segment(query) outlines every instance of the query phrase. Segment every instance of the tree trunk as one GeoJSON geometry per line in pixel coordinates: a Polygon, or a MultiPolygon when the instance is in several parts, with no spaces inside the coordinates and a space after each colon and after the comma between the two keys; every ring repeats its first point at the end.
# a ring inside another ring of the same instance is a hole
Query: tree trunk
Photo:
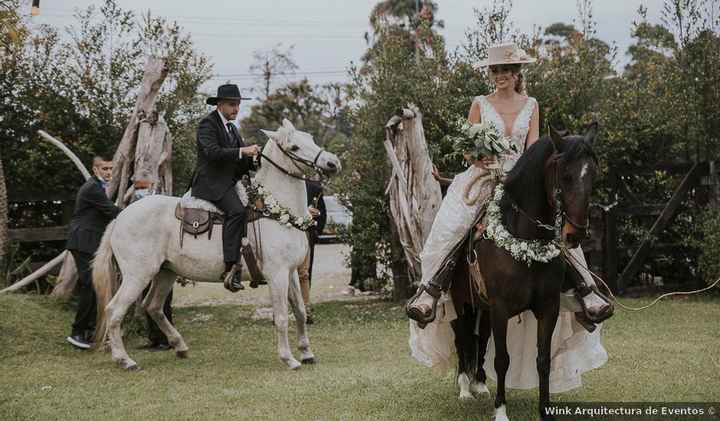
{"type": "Polygon", "coordinates": [[[401,241],[395,224],[391,222],[390,226],[391,232],[391,268],[393,276],[393,299],[396,301],[402,301],[412,296],[414,290],[414,286],[409,274],[409,267],[401,241]]]}
{"type": "Polygon", "coordinates": [[[72,297],[78,278],[77,270],[72,253],[67,253],[65,257],[58,277],[59,283],[55,285],[50,295],[54,297],[65,299],[69,299],[72,297]]]}
{"type": "Polygon", "coordinates": [[[130,178],[134,171],[135,155],[141,124],[146,123],[152,125],[156,124],[159,118],[155,109],[155,102],[161,86],[167,76],[168,70],[165,60],[157,57],[149,57],[144,70],[144,76],[140,92],[138,96],[135,108],[118,147],[113,158],[114,167],[111,181],[108,188],[108,194],[111,198],[117,194],[115,202],[119,207],[124,208],[129,202],[129,196],[127,192],[130,178]]]}
{"type": "MultiPolygon", "coordinates": [[[[407,273],[412,284],[417,285],[422,279],[420,254],[442,200],[440,185],[432,176],[432,164],[424,135],[421,113],[414,106],[402,110],[402,114],[393,116],[386,125],[386,139],[384,143],[392,169],[392,173],[386,193],[389,197],[391,218],[396,237],[404,253],[408,267],[407,273]]],[[[408,298],[412,288],[405,285],[407,281],[398,273],[394,273],[398,286],[398,299],[408,298]]]]}
{"type": "MultiPolygon", "coordinates": [[[[172,195],[172,167],[171,163],[172,153],[172,143],[168,127],[162,114],[153,113],[152,115],[140,122],[137,137],[137,146],[135,152],[132,180],[133,185],[126,196],[130,196],[135,189],[148,188],[152,193],[172,195]]],[[[129,200],[125,200],[125,206],[132,201],[132,197],[128,197],[129,200]]]]}
{"type": "MultiPolygon", "coordinates": [[[[6,265],[6,261],[8,253],[9,242],[8,233],[8,211],[7,192],[3,167],[2,162],[2,158],[0,155],[0,270],[4,269],[6,265]]],[[[4,281],[9,282],[9,279],[4,281]]]]}

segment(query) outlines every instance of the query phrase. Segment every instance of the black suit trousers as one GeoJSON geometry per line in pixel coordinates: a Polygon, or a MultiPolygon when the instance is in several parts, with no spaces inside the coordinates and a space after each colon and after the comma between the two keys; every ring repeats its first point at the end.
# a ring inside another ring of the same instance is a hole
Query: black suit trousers
{"type": "Polygon", "coordinates": [[[74,323],[72,325],[72,335],[79,335],[83,337],[86,333],[94,331],[97,312],[96,301],[96,296],[92,282],[92,269],[90,263],[92,259],[91,254],[75,250],[71,250],[71,252],[76,264],[78,276],[78,282],[77,287],[79,300],[78,307],[74,323]]]}
{"type": "Polygon", "coordinates": [[[239,254],[241,243],[241,239],[245,236],[246,224],[246,210],[233,187],[227,190],[220,200],[213,202],[213,204],[223,211],[225,215],[223,226],[223,248],[224,262],[227,264],[233,264],[239,262],[239,254]]]}

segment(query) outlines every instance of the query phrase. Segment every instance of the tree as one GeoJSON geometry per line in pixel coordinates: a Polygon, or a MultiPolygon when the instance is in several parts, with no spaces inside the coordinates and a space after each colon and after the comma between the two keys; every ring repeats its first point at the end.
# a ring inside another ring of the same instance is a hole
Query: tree
{"type": "Polygon", "coordinates": [[[275,130],[282,122],[283,118],[287,118],[299,129],[313,134],[317,143],[322,145],[327,129],[325,113],[329,105],[324,99],[319,97],[306,78],[299,82],[290,83],[272,93],[262,103],[252,106],[250,115],[242,120],[241,127],[244,138],[263,145],[266,139],[260,130],[265,129],[275,130]]]}
{"type": "MultiPolygon", "coordinates": [[[[194,155],[194,123],[207,110],[197,89],[211,76],[211,66],[206,57],[196,51],[192,41],[177,24],[149,15],[139,17],[120,8],[115,0],[107,0],[99,7],[92,7],[76,13],[74,24],[67,28],[69,38],[63,39],[55,28],[44,26],[38,27],[15,47],[0,60],[0,116],[0,154],[3,158],[5,177],[14,181],[10,187],[10,197],[19,192],[54,192],[72,195],[83,180],[75,170],[67,171],[67,160],[52,147],[36,140],[36,130],[43,129],[63,140],[84,161],[89,163],[93,154],[102,153],[112,155],[121,137],[134,104],[147,53],[167,57],[170,68],[158,105],[174,135],[174,170],[181,182],[190,176],[194,155]]],[[[61,225],[63,217],[62,207],[52,203],[24,203],[12,209],[9,216],[11,226],[26,226],[61,225]]],[[[37,258],[57,255],[56,245],[43,244],[32,248],[23,249],[22,254],[32,253],[37,258]]]]}
{"type": "Polygon", "coordinates": [[[270,95],[273,81],[278,76],[292,74],[299,68],[292,58],[293,45],[282,51],[282,44],[278,44],[270,50],[266,51],[255,51],[253,54],[253,64],[249,67],[250,73],[255,73],[260,75],[258,78],[262,85],[261,89],[267,99],[270,95]]]}
{"type": "MultiPolygon", "coordinates": [[[[0,3],[0,69],[2,69],[2,74],[6,74],[8,69],[11,69],[17,60],[28,33],[26,28],[17,12],[19,5],[16,0],[11,0],[0,3]]],[[[0,270],[4,271],[7,265],[7,259],[9,247],[8,221],[8,198],[4,167],[3,166],[3,156],[0,152],[0,270]]],[[[10,282],[9,278],[5,281],[10,282]]],[[[4,116],[1,112],[0,116],[4,116]]]]}
{"type": "Polygon", "coordinates": [[[442,37],[432,31],[432,15],[416,17],[419,28],[424,26],[433,36],[423,38],[429,42],[428,49],[418,49],[415,40],[416,32],[408,29],[409,12],[399,12],[391,7],[394,2],[383,2],[375,8],[370,18],[373,35],[361,67],[355,67],[352,72],[353,82],[350,88],[350,102],[356,105],[351,110],[353,133],[347,154],[351,159],[346,160],[344,173],[337,182],[338,189],[353,213],[353,223],[346,237],[353,247],[349,257],[352,270],[352,283],[359,287],[374,287],[384,283],[385,279],[377,276],[378,259],[386,267],[392,267],[394,276],[401,277],[403,254],[397,252],[397,247],[391,247],[392,238],[385,188],[390,174],[385,150],[382,144],[385,137],[384,125],[399,108],[413,102],[423,113],[423,120],[429,145],[440,144],[449,123],[457,112],[467,113],[470,93],[457,91],[460,78],[450,71],[442,37]],[[380,7],[389,7],[383,10],[383,20],[376,17],[380,7]]]}

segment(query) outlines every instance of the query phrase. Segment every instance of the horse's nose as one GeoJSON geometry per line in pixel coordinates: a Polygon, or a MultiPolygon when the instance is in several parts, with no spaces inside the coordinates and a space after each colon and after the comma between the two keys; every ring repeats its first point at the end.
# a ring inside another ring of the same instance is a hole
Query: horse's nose
{"type": "Polygon", "coordinates": [[[328,164],[327,164],[329,168],[334,170],[338,167],[332,162],[328,162],[328,164]]]}

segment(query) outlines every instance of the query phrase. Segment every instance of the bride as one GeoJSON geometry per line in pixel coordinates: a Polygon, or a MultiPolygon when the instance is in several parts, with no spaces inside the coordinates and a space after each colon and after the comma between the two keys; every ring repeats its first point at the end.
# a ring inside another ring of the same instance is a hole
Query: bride
{"type": "MultiPolygon", "coordinates": [[[[509,151],[499,155],[499,163],[493,157],[485,157],[472,163],[466,171],[454,177],[435,219],[421,255],[422,269],[422,281],[418,292],[407,306],[407,313],[411,320],[410,348],[414,357],[426,365],[442,369],[449,368],[453,347],[453,333],[449,323],[457,317],[452,302],[446,294],[451,282],[450,276],[446,276],[447,262],[474,222],[480,209],[489,199],[495,184],[492,177],[482,177],[490,167],[499,165],[505,174],[511,170],[524,151],[537,141],[539,136],[539,107],[536,99],[524,95],[521,65],[536,61],[512,43],[490,47],[487,58],[480,66],[489,68],[489,75],[496,87],[491,95],[475,97],[470,107],[468,119],[472,124],[488,121],[514,144],[516,153],[509,151]]],[[[583,372],[602,366],[607,360],[607,355],[600,341],[600,322],[611,315],[612,306],[599,295],[594,281],[584,268],[577,266],[575,274],[577,287],[561,296],[561,312],[552,338],[550,385],[551,392],[560,392],[581,386],[580,377],[583,372]]],[[[508,322],[507,341],[511,364],[506,379],[506,387],[524,389],[538,387],[538,378],[535,363],[537,352],[537,322],[531,310],[521,314],[519,324],[514,317],[508,322]]],[[[494,346],[491,340],[485,358],[485,370],[492,378],[496,378],[493,365],[494,346]]],[[[576,260],[586,265],[583,253],[579,247],[571,251],[576,260]]]]}

